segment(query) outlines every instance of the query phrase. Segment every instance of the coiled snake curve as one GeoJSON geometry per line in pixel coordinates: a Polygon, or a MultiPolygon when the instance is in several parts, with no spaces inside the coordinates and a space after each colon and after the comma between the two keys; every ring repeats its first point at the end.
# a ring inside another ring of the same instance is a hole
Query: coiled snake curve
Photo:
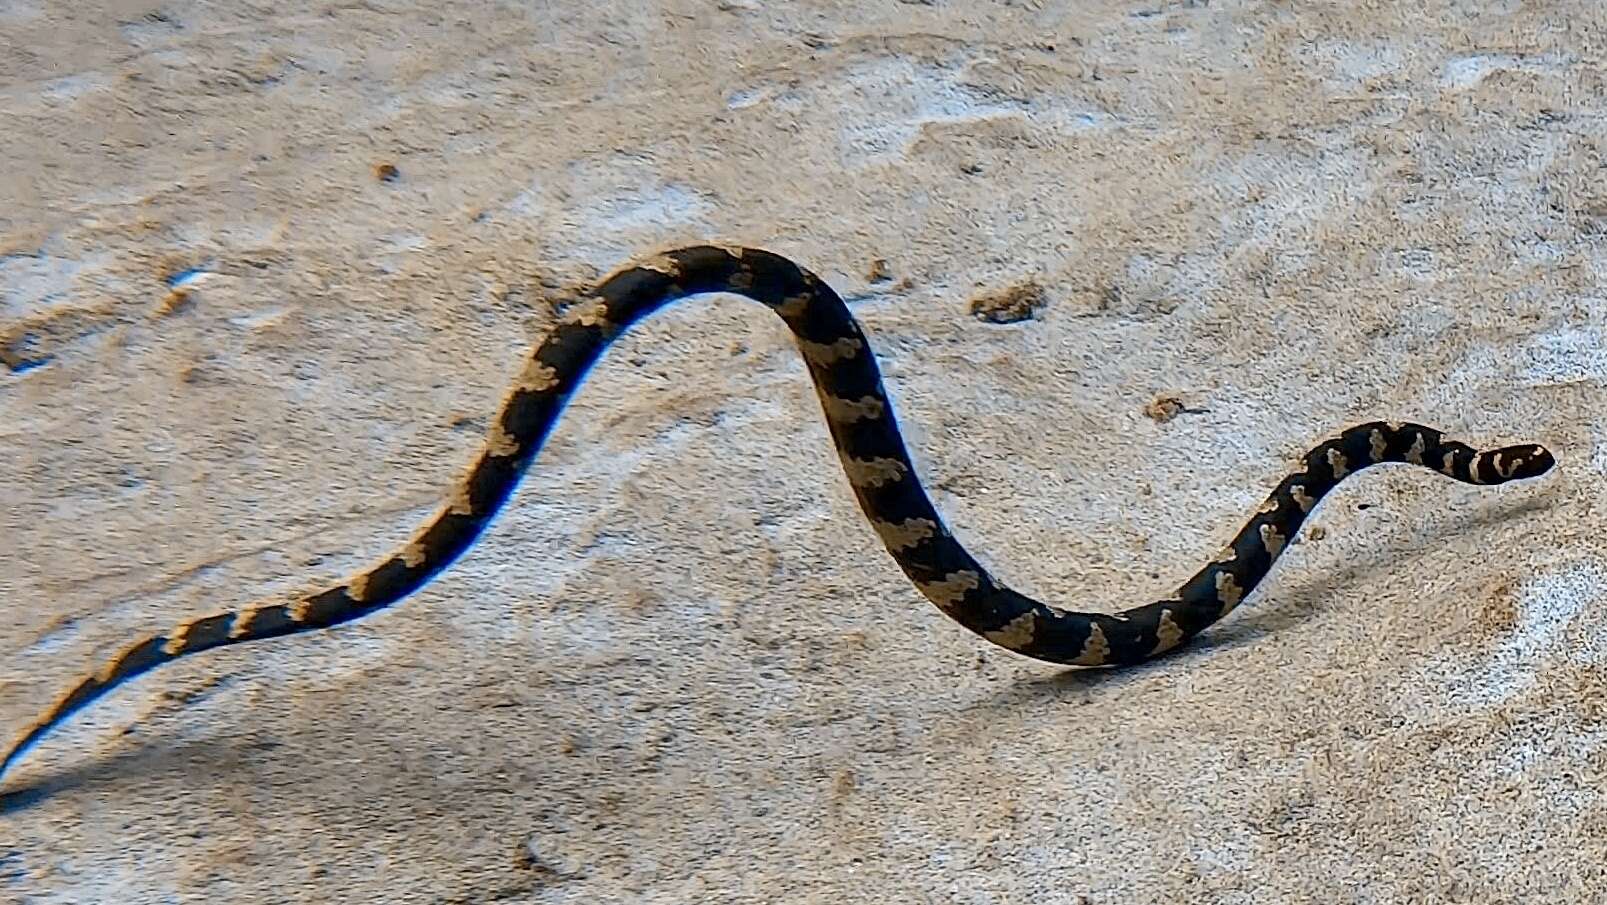
{"type": "Polygon", "coordinates": [[[771,307],[789,327],[805,360],[849,484],[871,525],[914,586],[948,617],[998,646],[1045,662],[1086,666],[1117,666],[1137,663],[1177,647],[1235,609],[1263,578],[1317,502],[1351,473],[1382,462],[1422,465],[1461,482],[1489,485],[1541,475],[1555,464],[1550,451],[1532,443],[1481,452],[1423,425],[1375,422],[1352,427],[1306,452],[1297,470],[1285,477],[1227,546],[1167,599],[1108,615],[1060,610],[1010,590],[987,572],[949,532],[914,472],[866,337],[838,294],[822,280],[783,257],[758,249],[699,246],[674,250],[614,273],[577,298],[562,320],[532,351],[493,420],[481,453],[435,515],[392,555],[335,587],[305,597],[206,615],[131,643],[94,672],[85,675],[20,735],[0,763],[0,774],[53,727],[109,690],[164,663],[216,647],[332,627],[368,615],[409,595],[466,551],[506,501],[585,374],[622,330],[669,302],[693,295],[728,291],[771,307]]]}

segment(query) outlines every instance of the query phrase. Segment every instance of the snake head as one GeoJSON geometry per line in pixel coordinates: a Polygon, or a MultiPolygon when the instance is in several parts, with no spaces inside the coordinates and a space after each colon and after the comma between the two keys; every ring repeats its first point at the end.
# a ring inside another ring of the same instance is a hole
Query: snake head
{"type": "Polygon", "coordinates": [[[1506,447],[1496,451],[1493,457],[1493,461],[1501,478],[1505,480],[1516,480],[1536,477],[1545,473],[1555,466],[1556,460],[1552,453],[1543,446],[1536,444],[1525,444],[1516,446],[1506,447]]]}

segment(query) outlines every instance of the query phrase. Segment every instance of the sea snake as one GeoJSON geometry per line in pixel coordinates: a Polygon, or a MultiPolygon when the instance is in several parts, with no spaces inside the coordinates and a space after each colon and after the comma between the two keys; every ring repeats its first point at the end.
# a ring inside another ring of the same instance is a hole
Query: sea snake
{"type": "Polygon", "coordinates": [[[980,565],[952,535],[929,499],[910,460],[867,339],[839,295],[817,276],[776,254],[753,248],[694,246],[666,252],[614,272],[588,291],[577,294],[557,325],[534,347],[492,421],[480,455],[434,515],[392,555],[341,583],[313,595],[200,616],[162,634],[140,638],[77,683],[21,733],[0,763],[1,775],[24,751],[62,721],[121,683],[177,658],[217,647],[332,627],[368,615],[409,595],[467,550],[506,501],[586,373],[624,328],[681,297],[720,292],[741,295],[770,307],[789,327],[809,371],[847,480],[871,526],[917,590],[950,618],[996,645],[1041,661],[1090,667],[1130,665],[1172,650],[1235,609],[1264,577],[1318,501],[1348,476],[1377,463],[1402,462],[1423,466],[1465,483],[1488,485],[1542,475],[1555,461],[1545,447],[1530,444],[1480,451],[1417,423],[1375,422],[1354,426],[1305,453],[1298,469],[1282,480],[1228,545],[1167,599],[1114,614],[1073,612],[1052,607],[1007,588],[980,565]]]}

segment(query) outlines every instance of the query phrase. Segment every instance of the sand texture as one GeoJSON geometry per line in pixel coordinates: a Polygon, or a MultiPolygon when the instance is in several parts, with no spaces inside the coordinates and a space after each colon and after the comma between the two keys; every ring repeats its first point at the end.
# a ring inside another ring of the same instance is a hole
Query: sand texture
{"type": "Polygon", "coordinates": [[[1380,418],[1416,420],[1478,445],[1541,441],[1561,460],[1541,481],[1470,487],[1406,465],[1370,470],[1329,496],[1249,603],[1182,653],[1131,671],[1082,674],[1010,655],[951,623],[906,581],[855,506],[791,335],[763,307],[727,294],[684,301],[624,335],[585,384],[508,508],[466,558],[405,603],[347,627],[189,657],[125,687],[53,734],[5,777],[0,827],[0,903],[68,903],[1572,903],[1607,897],[1607,352],[1607,12],[1591,0],[1341,3],[1060,0],[630,0],[557,2],[0,0],[0,736],[10,737],[78,676],[133,637],[209,611],[319,587],[390,552],[429,514],[477,450],[502,391],[570,289],[655,249],[706,241],[760,246],[792,257],[840,290],[870,335],[923,477],[956,534],[1008,585],[1062,606],[1107,612],[1157,599],[1210,558],[1307,447],[1349,424],[1380,418]]]}

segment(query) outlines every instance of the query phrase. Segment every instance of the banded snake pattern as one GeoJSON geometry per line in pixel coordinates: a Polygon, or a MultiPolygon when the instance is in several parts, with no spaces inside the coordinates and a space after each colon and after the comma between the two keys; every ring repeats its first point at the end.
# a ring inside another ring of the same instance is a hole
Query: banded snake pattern
{"type": "Polygon", "coordinates": [[[1551,452],[1534,443],[1481,451],[1417,423],[1371,422],[1354,426],[1310,449],[1220,552],[1165,599],[1112,614],[1063,610],[1015,592],[991,575],[954,538],[926,494],[904,444],[870,344],[840,296],[821,279],[781,256],[758,249],[707,245],[681,248],[618,270],[578,296],[569,311],[531,352],[493,419],[480,454],[437,511],[405,544],[369,568],[317,594],[201,616],[167,631],[137,639],[71,687],[19,735],[0,762],[0,775],[50,730],[112,689],[163,664],[213,648],[328,628],[358,619],[405,598],[468,550],[506,501],[586,374],[621,331],[668,303],[689,296],[719,292],[739,294],[767,306],[788,325],[805,360],[849,484],[871,526],[914,587],[949,618],[998,646],[1041,661],[1089,667],[1130,665],[1173,650],[1233,611],[1258,585],[1317,503],[1344,479],[1370,466],[1393,461],[1422,466],[1463,483],[1492,485],[1539,476],[1555,465],[1551,452]]]}

